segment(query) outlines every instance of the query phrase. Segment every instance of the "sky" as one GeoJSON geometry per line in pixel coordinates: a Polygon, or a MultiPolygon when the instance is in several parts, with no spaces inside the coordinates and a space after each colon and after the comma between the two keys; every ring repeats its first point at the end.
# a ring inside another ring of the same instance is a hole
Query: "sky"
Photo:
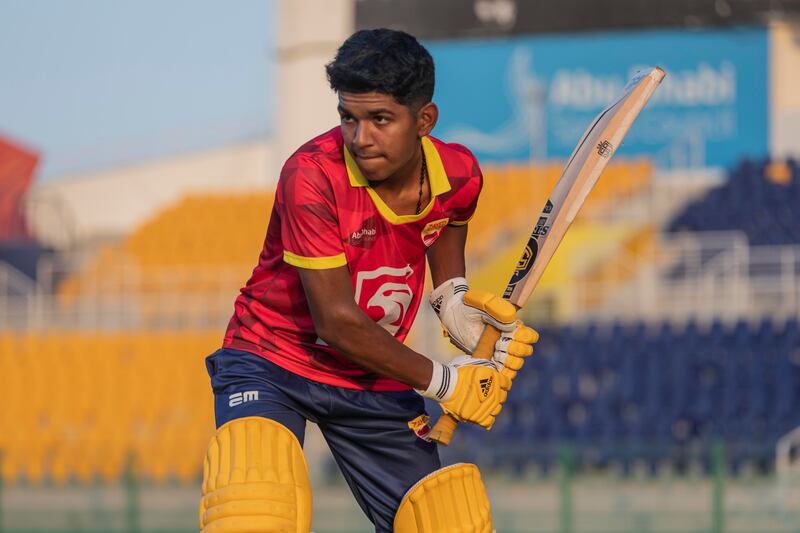
{"type": "Polygon", "coordinates": [[[274,74],[276,29],[274,0],[237,0],[229,3],[211,0],[148,0],[126,1],[90,0],[0,0],[0,135],[10,137],[40,153],[42,160],[36,176],[39,181],[55,180],[66,175],[231,144],[270,135],[274,119],[274,74]]]}

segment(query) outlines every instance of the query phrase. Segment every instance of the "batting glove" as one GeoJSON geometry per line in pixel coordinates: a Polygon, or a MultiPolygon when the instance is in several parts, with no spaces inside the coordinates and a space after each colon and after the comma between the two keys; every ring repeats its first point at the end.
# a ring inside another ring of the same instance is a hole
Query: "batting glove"
{"type": "Polygon", "coordinates": [[[538,341],[538,333],[517,320],[515,307],[509,302],[488,292],[468,288],[466,278],[454,278],[443,283],[431,292],[429,301],[440,320],[448,335],[451,343],[467,354],[473,353],[487,324],[491,325],[502,332],[500,340],[496,343],[493,358],[499,369],[513,378],[524,363],[524,359],[532,354],[532,346],[538,341]]]}
{"type": "Polygon", "coordinates": [[[452,415],[458,420],[476,424],[488,430],[493,426],[495,419],[502,409],[512,382],[510,378],[498,372],[496,365],[492,360],[476,359],[465,355],[454,358],[447,366],[433,360],[433,372],[430,384],[425,391],[416,391],[426,397],[438,401],[444,412],[452,415]]]}
{"type": "Polygon", "coordinates": [[[538,341],[539,336],[538,332],[518,321],[518,327],[512,332],[510,336],[504,332],[496,343],[494,355],[492,359],[500,372],[513,380],[518,372],[524,364],[526,358],[532,355],[533,351],[533,345],[538,341]]]}

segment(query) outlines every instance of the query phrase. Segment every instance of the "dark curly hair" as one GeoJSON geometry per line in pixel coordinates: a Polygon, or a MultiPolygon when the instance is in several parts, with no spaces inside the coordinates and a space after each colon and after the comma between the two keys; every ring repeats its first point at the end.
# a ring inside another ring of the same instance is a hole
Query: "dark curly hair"
{"type": "Polygon", "coordinates": [[[414,37],[405,32],[381,28],[382,29],[360,30],[350,36],[339,48],[333,61],[326,65],[327,78],[333,91],[356,93],[377,92],[390,95],[400,104],[408,106],[423,105],[432,100],[435,82],[434,64],[431,55],[414,37]]]}

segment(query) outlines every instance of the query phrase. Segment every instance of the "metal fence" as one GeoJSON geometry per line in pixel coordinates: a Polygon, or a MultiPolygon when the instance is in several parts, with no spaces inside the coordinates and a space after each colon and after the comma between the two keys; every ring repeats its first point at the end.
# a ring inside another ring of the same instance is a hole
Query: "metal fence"
{"type": "MultiPolygon", "coordinates": [[[[692,318],[698,321],[796,317],[800,316],[800,246],[749,246],[745,235],[735,232],[678,235],[634,256],[622,254],[606,269],[617,274],[603,278],[577,278],[557,296],[558,305],[567,307],[566,312],[553,313],[546,294],[537,293],[531,306],[538,322],[556,315],[575,321],[607,322],[614,320],[683,321],[692,318]]],[[[66,299],[63,283],[81,269],[55,265],[52,261],[41,261],[36,283],[7,264],[0,262],[0,329],[50,330],[55,329],[198,329],[224,326],[231,314],[233,300],[252,269],[252,265],[141,268],[132,260],[93,276],[82,275],[77,293],[66,299]]]]}
{"type": "Polygon", "coordinates": [[[8,264],[0,261],[0,329],[43,331],[58,329],[103,330],[150,330],[224,328],[233,310],[233,301],[254,265],[141,268],[133,259],[94,275],[79,275],[81,269],[47,260],[41,260],[35,283],[8,264]],[[65,286],[71,280],[77,287],[70,292],[65,286]]]}
{"type": "Polygon", "coordinates": [[[737,232],[678,234],[637,255],[621,254],[609,269],[617,275],[604,279],[590,278],[577,280],[567,291],[566,299],[574,321],[597,321],[602,322],[618,320],[681,321],[694,319],[700,322],[746,320],[753,320],[766,317],[781,319],[800,316],[800,246],[750,246],[744,234],[737,232]]]}

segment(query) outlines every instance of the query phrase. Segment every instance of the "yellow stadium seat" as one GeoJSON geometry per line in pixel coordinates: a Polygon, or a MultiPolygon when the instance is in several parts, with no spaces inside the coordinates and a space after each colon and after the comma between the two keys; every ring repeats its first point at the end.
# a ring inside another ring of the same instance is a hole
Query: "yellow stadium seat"
{"type": "MultiPolygon", "coordinates": [[[[187,294],[198,291],[221,290],[219,276],[212,277],[192,276],[198,267],[219,267],[232,266],[245,272],[255,264],[265,235],[273,198],[272,192],[253,192],[233,195],[219,194],[203,194],[189,196],[168,207],[141,225],[119,245],[102,247],[92,262],[75,274],[66,278],[59,287],[59,303],[63,306],[76,305],[82,295],[89,297],[98,294],[119,294],[124,284],[152,293],[169,291],[187,294]],[[173,279],[177,274],[179,278],[177,284],[173,279]]],[[[242,279],[221,281],[232,285],[221,288],[235,292],[242,279]]],[[[157,314],[158,308],[154,305],[151,310],[157,314]]]]}
{"type": "Polygon", "coordinates": [[[130,456],[137,456],[139,472],[158,482],[173,480],[189,483],[197,479],[201,471],[204,448],[214,428],[212,407],[213,401],[203,359],[220,345],[220,333],[216,330],[206,332],[154,333],[150,332],[102,333],[54,332],[42,335],[0,334],[0,361],[5,371],[0,376],[0,383],[10,398],[26,398],[7,405],[0,416],[7,423],[0,437],[2,456],[0,471],[4,482],[13,484],[22,479],[35,484],[49,479],[60,486],[69,482],[91,483],[98,478],[108,483],[117,482],[126,470],[130,456]],[[30,376],[24,384],[10,376],[30,376]]]}

